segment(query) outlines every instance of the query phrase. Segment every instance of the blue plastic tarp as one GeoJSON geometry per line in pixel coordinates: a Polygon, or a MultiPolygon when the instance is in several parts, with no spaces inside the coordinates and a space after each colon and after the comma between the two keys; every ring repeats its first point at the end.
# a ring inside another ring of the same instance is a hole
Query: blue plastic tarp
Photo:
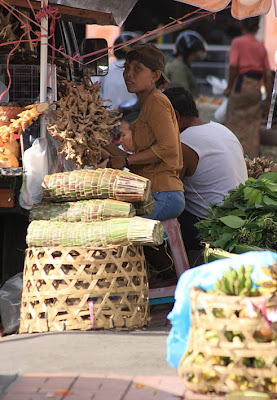
{"type": "Polygon", "coordinates": [[[182,274],[178,282],[175,293],[175,303],[172,311],[167,315],[172,325],[167,341],[167,361],[172,367],[177,368],[179,364],[180,360],[186,349],[190,325],[190,298],[189,296],[190,288],[199,286],[205,290],[213,289],[216,280],[221,278],[230,266],[236,270],[242,265],[253,265],[253,271],[251,276],[253,283],[257,280],[270,278],[261,271],[260,267],[271,265],[277,260],[277,253],[268,251],[258,251],[256,252],[249,252],[230,258],[215,261],[189,270],[182,274]]]}

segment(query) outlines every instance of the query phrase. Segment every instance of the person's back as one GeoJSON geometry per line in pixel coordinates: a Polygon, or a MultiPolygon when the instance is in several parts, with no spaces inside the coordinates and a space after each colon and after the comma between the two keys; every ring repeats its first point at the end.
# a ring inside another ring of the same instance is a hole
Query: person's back
{"type": "Polygon", "coordinates": [[[268,68],[267,53],[263,43],[256,39],[256,37],[252,34],[248,33],[236,38],[232,40],[232,52],[230,55],[230,64],[232,62],[238,66],[238,75],[245,73],[249,71],[253,71],[261,74],[268,68]]]}
{"type": "Polygon", "coordinates": [[[263,44],[254,37],[259,28],[259,17],[253,17],[241,21],[243,36],[233,39],[231,44],[229,62],[229,70],[228,85],[224,92],[228,99],[225,124],[238,138],[243,147],[245,155],[251,158],[257,157],[260,152],[260,130],[262,118],[262,113],[267,116],[271,99],[272,85],[272,78],[269,61],[266,50],[263,44]],[[266,97],[263,110],[261,94],[261,80],[263,79],[266,92],[266,97]]]}
{"type": "Polygon", "coordinates": [[[223,197],[228,194],[228,191],[236,187],[247,180],[247,170],[242,147],[235,135],[226,127],[218,123],[212,122],[201,125],[189,127],[181,133],[181,142],[188,146],[198,154],[199,159],[197,167],[193,175],[184,177],[183,180],[185,190],[186,204],[185,210],[201,218],[205,217],[209,208],[209,204],[222,201],[223,197]]]}
{"type": "Polygon", "coordinates": [[[183,156],[183,170],[181,174],[184,184],[186,204],[183,213],[178,217],[181,227],[182,235],[187,251],[194,250],[200,250],[201,246],[198,237],[198,231],[194,224],[206,216],[211,203],[222,201],[224,196],[228,194],[228,191],[237,187],[240,183],[244,183],[248,179],[246,164],[244,159],[242,146],[234,134],[226,127],[218,123],[213,122],[205,123],[199,119],[198,111],[194,100],[191,94],[182,87],[173,87],[165,90],[164,93],[170,100],[175,110],[181,135],[181,141],[183,156]]]}
{"type": "Polygon", "coordinates": [[[206,54],[207,44],[202,36],[197,32],[189,30],[180,33],[177,38],[175,43],[176,47],[175,58],[168,60],[165,66],[165,72],[169,79],[171,83],[178,84],[182,86],[192,94],[195,99],[198,95],[198,91],[197,82],[192,70],[190,64],[198,58],[203,59],[206,54]]]}
{"type": "Polygon", "coordinates": [[[198,97],[198,91],[197,82],[190,67],[185,62],[178,58],[174,58],[169,60],[166,64],[165,68],[165,72],[169,79],[172,83],[181,85],[187,90],[191,92],[194,98],[198,97]]]}

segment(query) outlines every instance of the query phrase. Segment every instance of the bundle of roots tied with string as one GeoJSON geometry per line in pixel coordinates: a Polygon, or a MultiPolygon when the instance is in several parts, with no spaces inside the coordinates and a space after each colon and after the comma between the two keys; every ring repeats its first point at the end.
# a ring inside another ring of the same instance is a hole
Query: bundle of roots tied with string
{"type": "Polygon", "coordinates": [[[48,130],[50,134],[61,142],[59,154],[65,157],[65,159],[74,161],[78,167],[91,166],[95,167],[101,161],[101,149],[110,143],[113,129],[117,125],[121,115],[114,110],[110,110],[104,105],[104,101],[100,99],[100,90],[101,84],[97,82],[93,83],[89,80],[85,80],[81,83],[69,82],[66,83],[66,94],[56,102],[57,109],[53,111],[50,123],[48,125],[48,130]]]}
{"type": "Polygon", "coordinates": [[[277,172],[277,163],[274,162],[270,160],[265,156],[261,156],[263,157],[256,157],[253,159],[248,160],[246,159],[247,170],[248,172],[248,176],[256,179],[261,175],[264,173],[269,172],[277,172]]]}

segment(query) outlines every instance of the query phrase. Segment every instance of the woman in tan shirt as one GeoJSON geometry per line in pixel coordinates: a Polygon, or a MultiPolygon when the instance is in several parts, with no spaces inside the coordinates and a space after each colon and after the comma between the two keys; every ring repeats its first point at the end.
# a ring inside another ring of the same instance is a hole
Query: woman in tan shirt
{"type": "Polygon", "coordinates": [[[127,54],[123,75],[128,91],[137,95],[141,106],[141,110],[138,118],[132,125],[134,154],[120,153],[114,149],[111,145],[106,148],[112,155],[107,166],[119,169],[126,167],[136,174],[146,177],[151,181],[153,195],[155,202],[154,210],[146,217],[154,219],[163,220],[178,217],[184,209],[185,201],[182,182],[179,177],[182,166],[182,153],[178,125],[173,107],[167,97],[155,87],[161,80],[166,78],[163,73],[164,63],[164,54],[152,44],[140,44],[132,48],[127,54]]]}

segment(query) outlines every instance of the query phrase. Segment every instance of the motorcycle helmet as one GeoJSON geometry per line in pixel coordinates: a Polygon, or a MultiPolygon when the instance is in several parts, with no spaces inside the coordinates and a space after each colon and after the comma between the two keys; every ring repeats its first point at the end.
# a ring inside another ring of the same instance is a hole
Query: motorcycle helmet
{"type": "MultiPolygon", "coordinates": [[[[139,37],[138,33],[127,31],[123,32],[115,39],[113,46],[117,46],[131,40],[139,37]]],[[[120,48],[117,51],[116,47],[114,50],[114,54],[117,59],[125,59],[127,53],[131,48],[133,46],[136,44],[141,43],[143,43],[141,41],[137,41],[132,44],[130,44],[120,48]]]]}
{"type": "Polygon", "coordinates": [[[184,57],[185,61],[192,53],[195,53],[198,57],[202,59],[205,58],[207,50],[207,44],[205,40],[198,32],[190,30],[186,30],[188,31],[181,32],[178,36],[176,40],[176,49],[177,55],[180,54],[184,57]]]}

